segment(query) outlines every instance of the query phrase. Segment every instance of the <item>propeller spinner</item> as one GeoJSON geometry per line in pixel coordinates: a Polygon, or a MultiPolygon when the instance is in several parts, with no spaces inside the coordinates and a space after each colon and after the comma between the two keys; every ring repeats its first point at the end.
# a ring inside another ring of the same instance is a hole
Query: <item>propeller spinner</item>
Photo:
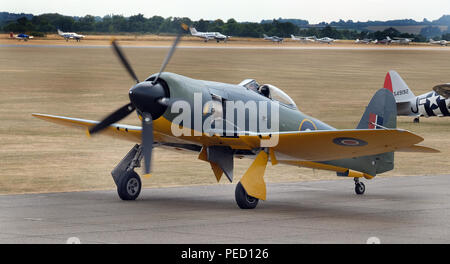
{"type": "MultiPolygon", "coordinates": [[[[145,167],[144,168],[144,174],[150,174],[151,159],[153,144],[153,120],[159,118],[167,108],[171,100],[167,91],[159,80],[161,74],[169,62],[181,38],[182,31],[177,36],[162,65],[159,72],[153,81],[146,81],[140,82],[133,69],[119,46],[115,40],[111,42],[113,49],[123,65],[132,78],[136,83],[129,91],[130,102],[109,115],[100,122],[88,130],[89,134],[95,134],[126,117],[135,110],[142,116],[142,123],[141,144],[145,167]]],[[[182,27],[185,31],[188,27],[183,24],[182,27]]]]}

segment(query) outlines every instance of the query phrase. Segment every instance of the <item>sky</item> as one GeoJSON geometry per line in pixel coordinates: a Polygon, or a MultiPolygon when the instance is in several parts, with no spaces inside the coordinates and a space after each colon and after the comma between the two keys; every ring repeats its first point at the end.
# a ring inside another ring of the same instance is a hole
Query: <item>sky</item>
{"type": "Polygon", "coordinates": [[[19,13],[31,13],[35,15],[45,13],[58,13],[73,16],[83,16],[88,14],[96,16],[103,16],[109,14],[115,14],[128,16],[140,13],[147,17],[155,15],[166,17],[188,17],[194,20],[202,18],[208,20],[221,19],[225,21],[229,18],[233,18],[240,22],[246,21],[253,22],[258,22],[263,19],[284,18],[294,18],[305,19],[312,23],[336,21],[340,19],[357,21],[403,19],[408,18],[420,21],[424,19],[435,20],[445,14],[450,14],[450,0],[322,0],[184,0],[125,0],[28,0],[0,0],[0,11],[19,13]]]}

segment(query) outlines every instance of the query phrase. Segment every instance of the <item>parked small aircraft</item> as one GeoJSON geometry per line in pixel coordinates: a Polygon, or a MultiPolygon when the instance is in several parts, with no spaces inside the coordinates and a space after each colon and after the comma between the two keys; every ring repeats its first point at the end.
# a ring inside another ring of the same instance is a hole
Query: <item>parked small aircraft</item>
{"type": "Polygon", "coordinates": [[[429,42],[431,44],[439,45],[443,46],[447,46],[448,45],[448,41],[446,40],[438,40],[436,41],[432,39],[430,39],[429,42]]]}
{"type": "Polygon", "coordinates": [[[388,45],[391,44],[392,40],[388,35],[386,38],[381,40],[377,40],[377,44],[384,44],[388,45]]]}
{"type": "Polygon", "coordinates": [[[299,41],[305,43],[310,42],[314,42],[315,40],[314,41],[315,36],[304,37],[291,35],[291,39],[295,41],[299,41]]]}
{"type": "Polygon", "coordinates": [[[332,42],[336,41],[336,39],[330,38],[329,37],[319,38],[314,37],[314,40],[317,42],[329,44],[334,43],[332,42]]]}
{"type": "Polygon", "coordinates": [[[413,40],[413,38],[405,38],[395,37],[392,41],[391,39],[391,43],[398,44],[409,45],[413,40]]]}
{"type": "Polygon", "coordinates": [[[393,92],[397,106],[397,111],[398,115],[407,116],[415,116],[414,122],[419,122],[419,117],[422,116],[426,117],[435,116],[450,116],[450,84],[444,84],[438,85],[433,88],[434,91],[417,96],[416,97],[405,82],[396,71],[390,70],[385,77],[384,88],[385,88],[393,92]]]}
{"type": "Polygon", "coordinates": [[[263,34],[264,40],[268,40],[273,42],[282,43],[284,39],[280,37],[276,36],[272,36],[270,37],[265,34],[263,34]]]}
{"type": "Polygon", "coordinates": [[[22,34],[14,35],[11,31],[10,36],[10,38],[14,38],[19,40],[20,42],[20,40],[27,41],[30,39],[34,38],[35,37],[26,34],[20,33],[22,34]]]}
{"type": "Polygon", "coordinates": [[[368,44],[372,43],[372,39],[364,38],[366,39],[359,40],[361,39],[356,39],[355,42],[357,44],[368,44]]]}
{"type": "Polygon", "coordinates": [[[191,35],[194,36],[201,38],[203,38],[206,43],[209,40],[214,39],[218,42],[222,41],[226,42],[230,36],[228,36],[224,35],[219,32],[198,32],[195,28],[191,27],[190,30],[191,35]]]}
{"type": "Polygon", "coordinates": [[[69,41],[69,39],[74,39],[78,42],[86,36],[78,34],[77,33],[69,32],[62,32],[59,28],[58,31],[58,35],[59,35],[65,39],[67,41],[69,41]]]}
{"type": "Polygon", "coordinates": [[[360,178],[371,179],[377,174],[392,170],[394,166],[394,151],[425,152],[436,152],[436,150],[416,145],[424,139],[406,130],[396,129],[396,120],[397,114],[394,96],[386,89],[381,89],[376,93],[367,107],[356,129],[338,130],[319,120],[300,112],[293,100],[279,88],[269,84],[262,85],[251,79],[244,80],[239,85],[199,80],[164,71],[172,56],[181,37],[179,33],[159,72],[140,82],[134,71],[116,41],[112,41],[113,49],[135,83],[128,91],[130,102],[126,104],[99,122],[90,120],[42,114],[32,114],[36,117],[67,126],[88,129],[88,135],[101,133],[137,143],[111,172],[119,195],[122,200],[133,200],[138,197],[141,189],[141,181],[139,176],[134,170],[144,160],[144,174],[149,175],[153,147],[164,147],[179,150],[188,150],[198,154],[198,158],[209,163],[217,180],[224,174],[232,182],[233,176],[234,158],[248,158],[255,159],[236,186],[235,198],[239,207],[245,209],[254,209],[258,203],[259,199],[266,200],[265,169],[270,159],[271,165],[282,164],[335,171],[338,176],[351,177],[355,182],[355,192],[362,195],[366,189],[360,178]],[[135,111],[142,123],[141,127],[116,123],[135,111]],[[272,125],[270,130],[263,129],[260,125],[269,121],[272,125]],[[237,111],[232,105],[243,107],[243,112],[237,111]],[[251,126],[255,120],[258,126],[251,126]],[[188,121],[193,116],[194,122],[188,121]]]}

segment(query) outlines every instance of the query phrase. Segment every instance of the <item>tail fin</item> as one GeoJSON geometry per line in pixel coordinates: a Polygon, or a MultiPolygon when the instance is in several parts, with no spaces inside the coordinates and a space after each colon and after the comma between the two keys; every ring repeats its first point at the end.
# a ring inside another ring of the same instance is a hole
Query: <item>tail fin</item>
{"type": "Polygon", "coordinates": [[[64,33],[59,29],[57,29],[58,34],[61,35],[64,33]]]}
{"type": "Polygon", "coordinates": [[[396,128],[397,118],[397,109],[395,100],[393,94],[389,90],[385,89],[379,89],[372,98],[363,115],[356,129],[375,129],[392,128],[396,128]]]}
{"type": "Polygon", "coordinates": [[[265,38],[269,38],[268,37],[266,34],[263,34],[264,39],[265,38]]]}
{"type": "Polygon", "coordinates": [[[386,74],[384,85],[383,87],[389,90],[394,94],[395,100],[398,103],[409,102],[414,99],[415,99],[415,97],[414,93],[410,90],[408,86],[405,82],[396,71],[392,70],[386,74]]]}
{"type": "Polygon", "coordinates": [[[193,35],[197,34],[197,30],[193,27],[190,27],[190,31],[192,35],[193,35]]]}
{"type": "Polygon", "coordinates": [[[291,34],[291,39],[296,40],[296,37],[295,36],[291,34]]]}
{"type": "MultiPolygon", "coordinates": [[[[372,98],[365,111],[356,129],[383,129],[388,128],[392,129],[397,127],[397,109],[395,100],[393,94],[388,90],[383,88],[378,90],[372,98]]],[[[374,176],[377,174],[392,170],[394,167],[394,153],[391,152],[384,153],[375,155],[356,158],[361,167],[359,170],[374,176]]]]}

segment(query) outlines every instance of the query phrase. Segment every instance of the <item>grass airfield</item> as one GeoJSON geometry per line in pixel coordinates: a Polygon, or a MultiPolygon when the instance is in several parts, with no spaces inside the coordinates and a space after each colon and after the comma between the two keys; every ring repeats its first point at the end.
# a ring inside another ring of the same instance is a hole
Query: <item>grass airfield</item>
{"type": "MultiPolygon", "coordinates": [[[[87,39],[81,43],[69,42],[59,39],[39,39],[23,42],[8,39],[2,36],[0,40],[0,78],[0,194],[94,190],[116,188],[109,173],[133,145],[128,142],[100,136],[87,138],[83,131],[66,128],[30,117],[35,112],[98,120],[119,107],[129,102],[127,91],[134,84],[110,48],[95,48],[90,46],[107,45],[109,36],[98,39],[87,39]],[[32,47],[37,44],[74,46],[85,45],[84,49],[45,47],[32,47]]],[[[281,45],[257,40],[238,40],[225,43],[205,43],[200,40],[189,38],[179,46],[192,46],[177,50],[166,70],[194,78],[233,83],[238,83],[245,78],[255,78],[261,83],[270,83],[282,89],[292,97],[302,111],[338,128],[355,128],[373,93],[382,86],[386,72],[391,69],[397,70],[416,95],[427,92],[436,84],[449,82],[448,65],[450,58],[450,48],[442,47],[425,48],[420,50],[407,48],[397,49],[394,45],[382,49],[374,45],[355,45],[351,43],[337,43],[332,45],[314,44],[300,44],[289,41],[281,45]],[[205,48],[212,47],[243,46],[247,49],[205,48]],[[298,46],[307,47],[299,50],[283,48],[298,46]],[[260,47],[278,47],[275,49],[257,49],[260,47]],[[373,46],[371,50],[359,48],[373,46]],[[325,48],[308,49],[316,46],[325,48]],[[334,47],[347,47],[340,50],[334,47]]],[[[398,127],[412,131],[425,138],[424,145],[440,149],[442,153],[434,154],[396,153],[396,169],[378,176],[398,176],[448,174],[450,118],[422,118],[420,124],[412,124],[412,118],[399,117],[398,127]]],[[[154,149],[153,178],[143,180],[144,187],[214,184],[216,180],[208,164],[198,160],[196,155],[158,149],[154,149]]],[[[125,52],[140,79],[158,71],[169,48],[136,48],[140,46],[168,46],[172,41],[168,39],[123,39],[121,44],[126,45],[125,52]]],[[[265,177],[268,182],[280,182],[335,179],[335,173],[281,165],[273,166],[269,165],[265,177]]],[[[251,160],[235,160],[235,183],[250,165],[251,160]]],[[[140,125],[135,115],[131,115],[120,123],[140,125]]],[[[227,180],[223,176],[221,183],[226,184],[227,180]]]]}

